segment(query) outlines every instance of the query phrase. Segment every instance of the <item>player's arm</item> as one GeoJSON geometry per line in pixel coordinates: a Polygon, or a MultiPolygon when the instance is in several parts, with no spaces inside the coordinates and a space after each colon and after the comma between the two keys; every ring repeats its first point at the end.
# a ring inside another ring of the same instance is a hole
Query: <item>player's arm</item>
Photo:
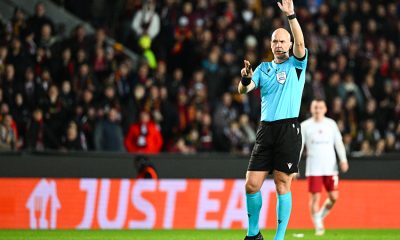
{"type": "Polygon", "coordinates": [[[251,67],[250,62],[246,60],[244,60],[244,68],[242,68],[241,73],[242,78],[238,86],[238,91],[240,94],[244,94],[249,92],[253,90],[256,87],[254,82],[252,81],[253,71],[251,67]]]}
{"type": "Polygon", "coordinates": [[[339,158],[339,166],[341,171],[343,172],[347,172],[349,168],[348,162],[346,154],[346,150],[342,139],[342,136],[339,129],[335,123],[335,136],[334,143],[337,154],[339,158]]]}
{"type": "Polygon", "coordinates": [[[303,58],[305,55],[305,46],[303,33],[295,14],[293,0],[282,0],[282,2],[277,2],[278,5],[281,10],[285,13],[288,18],[288,20],[292,34],[294,39],[293,52],[294,56],[299,59],[303,58]]]}

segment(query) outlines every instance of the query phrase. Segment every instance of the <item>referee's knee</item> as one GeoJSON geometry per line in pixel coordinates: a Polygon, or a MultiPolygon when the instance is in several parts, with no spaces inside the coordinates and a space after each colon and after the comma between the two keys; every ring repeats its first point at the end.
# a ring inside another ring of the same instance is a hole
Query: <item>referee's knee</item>
{"type": "Polygon", "coordinates": [[[260,190],[261,186],[257,186],[259,185],[252,181],[246,181],[246,185],[245,186],[247,195],[248,194],[252,194],[256,193],[260,190]]]}
{"type": "Polygon", "coordinates": [[[274,181],[276,186],[276,192],[280,195],[285,194],[289,192],[290,192],[290,181],[288,181],[280,179],[279,180],[275,179],[274,181]]]}

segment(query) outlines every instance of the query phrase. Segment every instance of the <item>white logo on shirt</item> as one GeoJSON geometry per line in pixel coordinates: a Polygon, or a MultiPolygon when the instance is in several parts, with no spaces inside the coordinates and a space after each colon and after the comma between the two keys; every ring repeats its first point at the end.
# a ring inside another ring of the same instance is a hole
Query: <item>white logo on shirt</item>
{"type": "Polygon", "coordinates": [[[286,73],[284,72],[280,72],[276,74],[277,81],[281,84],[283,84],[286,80],[286,73]]]}
{"type": "Polygon", "coordinates": [[[292,163],[287,163],[289,169],[291,169],[292,165],[292,163]]]}

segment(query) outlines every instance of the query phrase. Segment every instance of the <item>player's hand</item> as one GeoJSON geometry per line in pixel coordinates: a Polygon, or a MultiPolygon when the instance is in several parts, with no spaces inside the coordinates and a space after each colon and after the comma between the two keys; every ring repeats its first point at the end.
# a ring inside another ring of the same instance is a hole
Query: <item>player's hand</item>
{"type": "Polygon", "coordinates": [[[340,162],[340,170],[344,173],[348,171],[349,167],[348,162],[340,162]]]}
{"type": "Polygon", "coordinates": [[[294,11],[294,7],[293,0],[282,0],[281,2],[279,1],[277,2],[278,6],[281,10],[283,12],[288,16],[293,14],[295,13],[294,11]]]}
{"type": "Polygon", "coordinates": [[[253,74],[253,70],[252,70],[250,62],[246,60],[244,60],[244,68],[241,69],[241,76],[244,77],[251,78],[253,74]]]}

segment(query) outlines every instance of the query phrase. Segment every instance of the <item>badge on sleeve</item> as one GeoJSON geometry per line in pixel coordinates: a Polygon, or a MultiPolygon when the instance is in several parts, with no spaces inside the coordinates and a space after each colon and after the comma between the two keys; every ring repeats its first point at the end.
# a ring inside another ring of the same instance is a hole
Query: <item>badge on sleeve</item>
{"type": "Polygon", "coordinates": [[[277,81],[281,84],[285,84],[284,83],[286,80],[286,74],[283,70],[283,72],[280,72],[276,74],[277,81]]]}

